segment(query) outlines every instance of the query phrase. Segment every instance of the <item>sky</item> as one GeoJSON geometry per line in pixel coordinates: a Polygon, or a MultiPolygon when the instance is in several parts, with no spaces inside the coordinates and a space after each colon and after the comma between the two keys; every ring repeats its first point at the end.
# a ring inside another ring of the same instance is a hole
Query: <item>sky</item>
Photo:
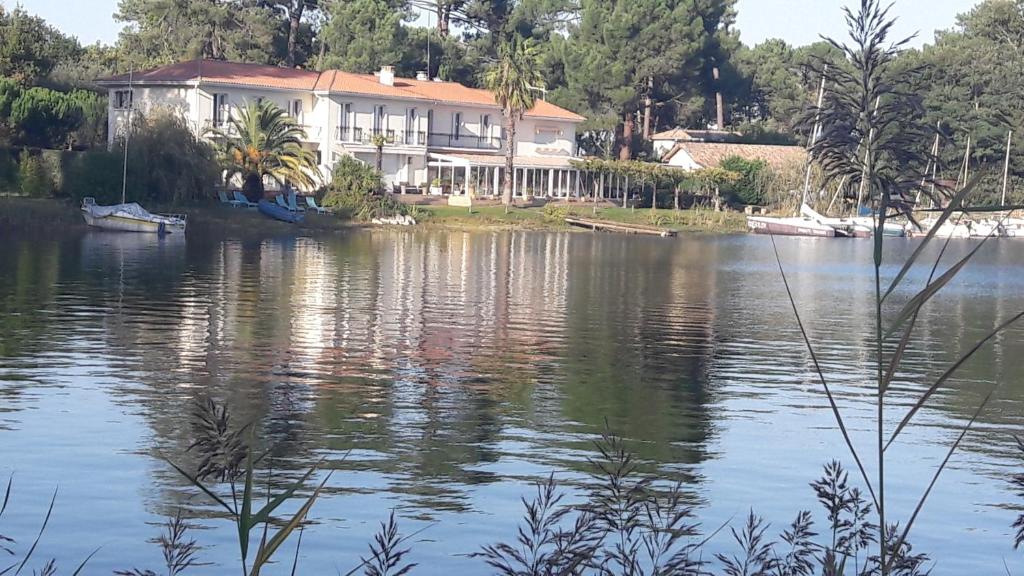
{"type": "MultiPolygon", "coordinates": [[[[857,0],[738,0],[738,26],[743,41],[751,46],[768,38],[781,38],[795,45],[803,45],[817,40],[820,34],[841,38],[844,31],[844,22],[840,8],[857,0]]],[[[29,12],[39,15],[64,32],[78,37],[84,45],[98,41],[109,44],[116,40],[121,24],[113,19],[118,0],[20,0],[20,4],[29,12]]],[[[935,30],[952,27],[957,14],[968,11],[978,0],[897,0],[892,13],[899,18],[895,31],[901,38],[919,32],[915,45],[932,42],[935,30]]],[[[0,4],[9,8],[17,4],[17,0],[0,0],[0,4]]]]}

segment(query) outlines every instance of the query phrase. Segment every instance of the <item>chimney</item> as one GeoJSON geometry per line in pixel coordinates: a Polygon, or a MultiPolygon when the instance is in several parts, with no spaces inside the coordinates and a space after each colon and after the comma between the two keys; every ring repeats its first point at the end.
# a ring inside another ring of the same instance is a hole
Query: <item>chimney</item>
{"type": "Polygon", "coordinates": [[[394,66],[382,66],[382,67],[379,73],[379,80],[380,84],[387,86],[393,86],[395,77],[394,72],[394,66]]]}
{"type": "Polygon", "coordinates": [[[427,81],[429,80],[429,76],[427,71],[418,71],[416,74],[416,80],[421,81],[427,81]]]}

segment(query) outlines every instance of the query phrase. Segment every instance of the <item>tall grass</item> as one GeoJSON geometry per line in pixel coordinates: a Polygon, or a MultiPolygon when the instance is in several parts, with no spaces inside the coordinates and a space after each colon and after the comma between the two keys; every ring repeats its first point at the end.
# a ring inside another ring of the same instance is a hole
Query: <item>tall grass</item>
{"type": "MultiPolygon", "coordinates": [[[[908,88],[916,70],[898,70],[893,62],[910,39],[889,41],[894,20],[878,0],[861,0],[859,10],[845,9],[850,38],[849,44],[828,40],[847,57],[843,65],[827,67],[826,81],[832,88],[822,104],[807,116],[821,122],[821,137],[810,147],[813,160],[822,168],[827,183],[851,183],[856,191],[857,206],[873,206],[876,230],[882,230],[887,219],[904,216],[913,222],[913,209],[918,190],[930,195],[930,187],[918,175],[933,160],[920,144],[930,139],[919,121],[922,109],[920,97],[908,88]]],[[[948,206],[892,280],[882,283],[883,234],[874,235],[874,386],[875,397],[874,446],[869,450],[854,445],[803,324],[776,247],[775,256],[793,312],[840,431],[868,491],[877,516],[877,534],[874,539],[879,575],[902,574],[917,568],[906,541],[938,478],[993,394],[991,389],[949,448],[902,526],[892,523],[886,507],[887,465],[886,453],[936,391],[991,338],[1024,316],[1024,311],[999,324],[933,382],[929,383],[892,431],[886,430],[887,396],[894,379],[899,373],[920,312],[961,272],[988,239],[981,240],[969,254],[939,273],[940,264],[949,242],[940,249],[927,280],[894,314],[885,314],[886,307],[935,238],[935,232],[955,212],[965,209],[965,200],[978,185],[977,178],[958,191],[938,190],[948,197],[932,199],[939,205],[948,206]],[[865,465],[869,453],[876,467],[871,476],[865,465]]]]}

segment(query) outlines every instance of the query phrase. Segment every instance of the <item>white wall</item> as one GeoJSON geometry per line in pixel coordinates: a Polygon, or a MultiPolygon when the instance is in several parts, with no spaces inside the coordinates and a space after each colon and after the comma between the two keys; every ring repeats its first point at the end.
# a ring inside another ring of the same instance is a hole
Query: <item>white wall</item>
{"type": "Polygon", "coordinates": [[[573,156],[575,151],[575,124],[564,121],[531,118],[527,117],[520,121],[517,127],[517,143],[516,154],[526,156],[573,156]]]}
{"type": "MultiPolygon", "coordinates": [[[[194,96],[194,91],[187,87],[147,87],[135,86],[133,90],[133,106],[135,111],[144,115],[148,115],[158,110],[164,110],[173,112],[189,123],[190,127],[195,128],[195,123],[193,113],[195,103],[194,96]]],[[[128,122],[128,110],[115,108],[115,92],[128,88],[108,89],[108,144],[112,142],[123,134],[128,122]]]]}
{"type": "Polygon", "coordinates": [[[703,167],[695,161],[685,150],[679,150],[665,163],[670,166],[681,168],[690,171],[699,169],[703,167]]]}

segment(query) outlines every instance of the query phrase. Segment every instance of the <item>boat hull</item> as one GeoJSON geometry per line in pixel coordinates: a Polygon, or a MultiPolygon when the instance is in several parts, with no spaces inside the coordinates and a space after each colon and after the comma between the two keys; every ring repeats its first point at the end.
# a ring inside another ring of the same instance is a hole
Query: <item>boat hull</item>
{"type": "Polygon", "coordinates": [[[175,223],[162,220],[151,220],[122,215],[115,215],[97,216],[83,209],[82,214],[86,224],[89,226],[104,230],[122,232],[165,234],[170,233],[185,233],[185,223],[175,223]]]}
{"type": "Polygon", "coordinates": [[[274,203],[262,199],[258,204],[258,208],[259,212],[271,218],[281,221],[291,223],[299,223],[303,221],[304,217],[302,213],[294,213],[274,203]]]}
{"type": "Polygon", "coordinates": [[[790,236],[823,237],[836,237],[837,233],[834,228],[798,218],[747,217],[747,226],[753,233],[790,236]]]}

